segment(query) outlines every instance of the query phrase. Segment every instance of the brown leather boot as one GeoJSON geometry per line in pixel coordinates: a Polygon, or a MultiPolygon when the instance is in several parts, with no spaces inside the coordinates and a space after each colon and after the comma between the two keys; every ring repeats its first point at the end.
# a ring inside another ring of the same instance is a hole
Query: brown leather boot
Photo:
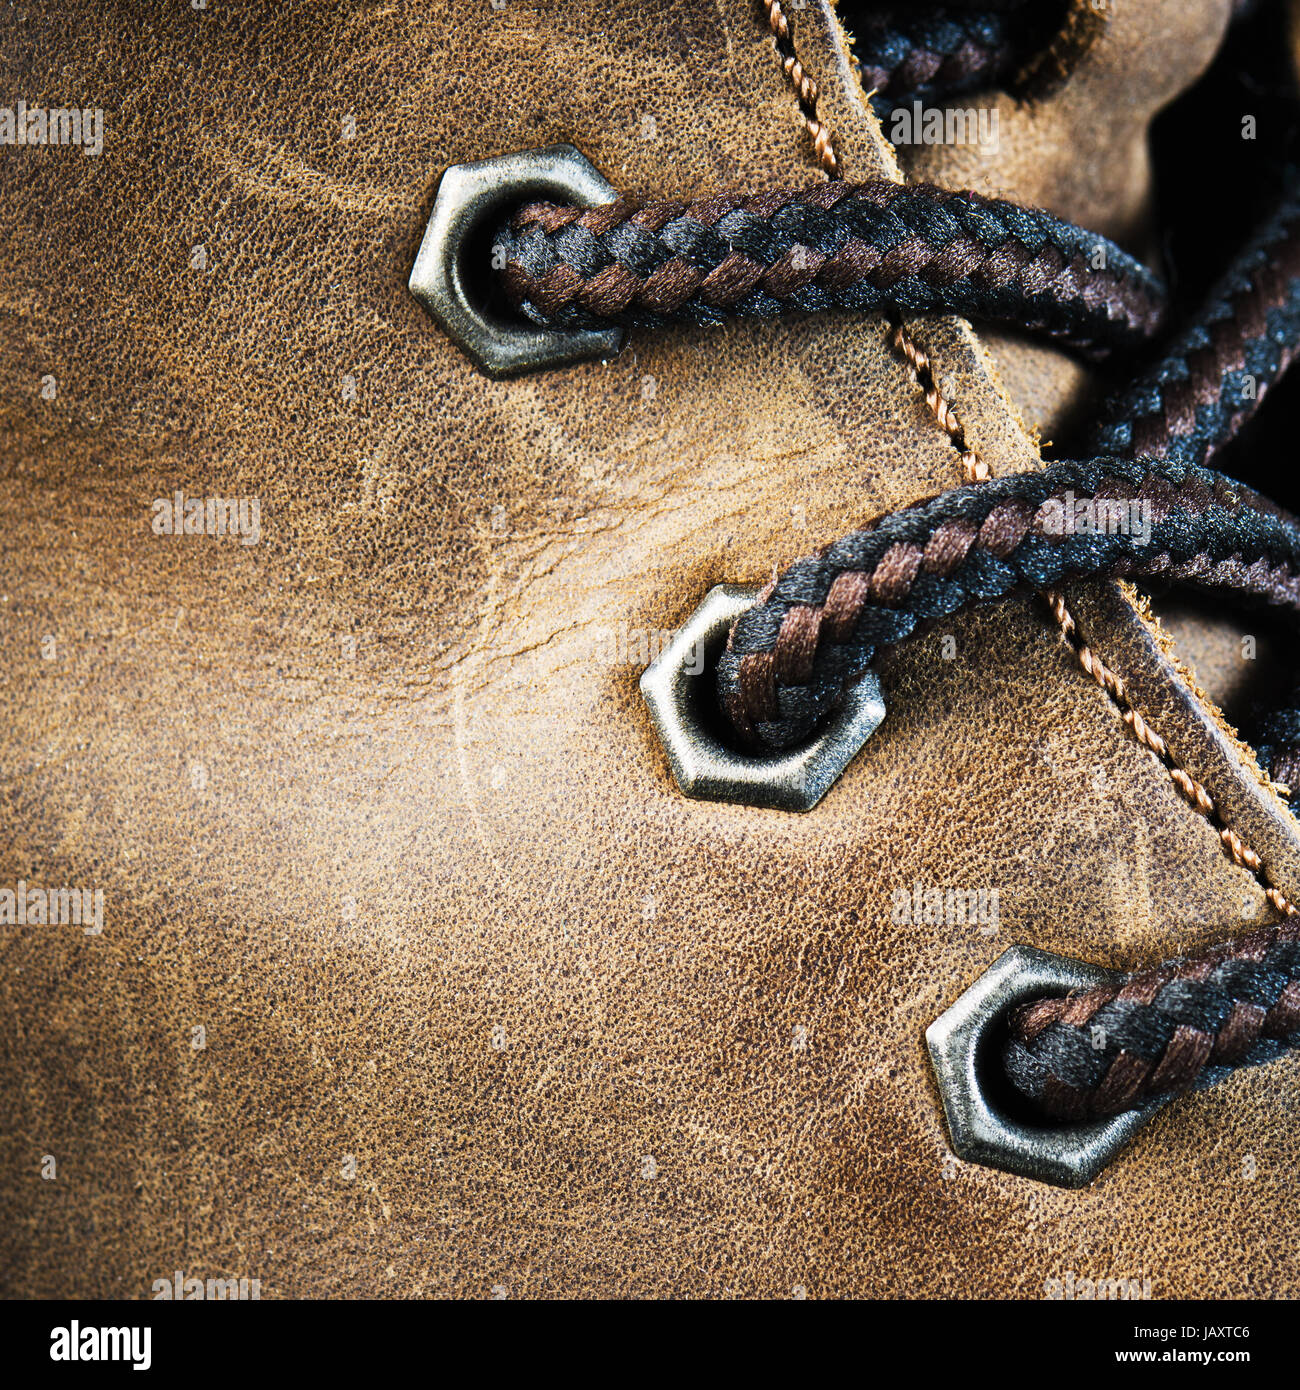
{"type": "MultiPolygon", "coordinates": [[[[639,682],[717,585],[759,586],[843,534],[932,498],[1041,469],[1044,442],[1086,428],[1114,383],[1079,349],[1006,322],[896,305],[638,328],[542,327],[515,316],[486,267],[493,179],[461,184],[464,243],[436,224],[448,168],[566,144],[591,166],[571,198],[680,200],[906,180],[1037,207],[1157,263],[1162,234],[1147,151],[1150,121],[1216,60],[1231,0],[1062,5],[1047,32],[952,102],[998,115],[995,143],[895,143],[843,24],[826,1],[450,0],[443,5],[123,9],[77,4],[4,19],[7,87],[31,108],[102,108],[102,143],[4,149],[4,550],[3,887],[12,890],[4,976],[4,1286],[11,1295],[167,1297],[194,1280],[255,1280],[261,1296],[1053,1296],[1070,1280],[1148,1280],[1152,1296],[1294,1296],[1297,1065],[1285,1057],[1166,1103],[1157,1060],[1063,1119],[1009,1097],[996,1048],[960,1068],[977,1022],[999,1046],[1014,1009],[1280,922],[1300,888],[1300,835],[1284,798],[1217,707],[1253,669],[1234,655],[1251,626],[1189,616],[1186,640],[1218,675],[1201,685],[1137,588],[1106,576],[957,611],[881,651],[870,667],[887,713],[866,739],[862,703],[834,707],[841,745],[755,750],[712,704],[689,735],[722,758],[708,799],[685,795],[639,682]],[[41,921],[30,892],[82,888],[88,923],[41,921]],[[497,378],[478,366],[451,322],[467,306],[470,351],[535,369],[497,378]]],[[[1214,1033],[1196,1075],[1250,1050],[1214,1033]]],[[[524,181],[492,218],[564,191],[524,181]]],[[[691,675],[711,682],[730,610],[691,675]]],[[[1230,1015],[1264,1039],[1269,1008],[1230,1015]]]]}

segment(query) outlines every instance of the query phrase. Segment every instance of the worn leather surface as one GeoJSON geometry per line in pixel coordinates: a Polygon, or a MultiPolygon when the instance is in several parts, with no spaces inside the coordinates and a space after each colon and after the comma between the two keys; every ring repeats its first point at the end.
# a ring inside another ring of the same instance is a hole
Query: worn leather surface
{"type": "MultiPolygon", "coordinates": [[[[0,990],[2,1285],[8,1293],[143,1296],[171,1273],[260,1278],[264,1295],[1040,1295],[1051,1277],[1151,1277],[1154,1295],[1294,1293],[1297,1069],[1284,1064],[1168,1108],[1093,1189],[1070,1194],[950,1159],[922,1031],[1012,941],[1121,967],[1207,942],[1262,914],[1262,893],[1136,742],[1033,599],[952,623],[883,663],[888,719],[819,808],[806,817],[682,799],[636,692],[641,664],[602,656],[601,628],[672,629],[715,582],[752,580],[866,517],[958,481],[957,457],[874,318],[751,324],[637,337],[617,360],[494,384],[461,359],[404,288],[443,166],[569,139],[620,187],[669,195],[819,176],[757,3],[453,3],[408,10],[256,4],[234,13],[81,6],[4,17],[6,90],[107,108],[105,152],[3,151],[2,374],[0,880],[103,887],[105,931],[6,926],[0,990]],[[175,492],[261,499],[262,543],[153,535],[150,503],[175,492]],[[917,885],[999,890],[998,930],[895,924],[890,893],[917,885]]],[[[914,328],[951,387],[970,440],[999,472],[1033,465],[1036,450],[969,327],[936,320],[914,328]]],[[[850,177],[893,169],[823,6],[792,12],[850,177]]],[[[1202,750],[1209,715],[1131,636],[1139,617],[1110,599],[1089,636],[1132,655],[1177,747],[1202,750]]],[[[1250,810],[1289,892],[1297,890],[1292,824],[1261,801],[1250,810]]],[[[1248,766],[1205,744],[1204,775],[1235,786],[1248,766]]]]}

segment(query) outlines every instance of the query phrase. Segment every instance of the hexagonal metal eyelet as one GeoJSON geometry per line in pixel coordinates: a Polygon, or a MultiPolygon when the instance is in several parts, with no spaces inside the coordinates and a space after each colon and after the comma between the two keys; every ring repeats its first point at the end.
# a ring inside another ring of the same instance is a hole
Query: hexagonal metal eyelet
{"type": "Polygon", "coordinates": [[[756,601],[761,590],[757,587],[723,585],[712,588],[663,653],[643,673],[639,685],[679,786],[687,796],[805,812],[817,804],[885,717],[885,704],[876,677],[868,672],[847,695],[844,704],[815,739],[785,755],[766,757],[747,756],[725,746],[719,739],[720,720],[712,699],[711,677],[733,621],[756,601]]]}
{"type": "Polygon", "coordinates": [[[409,281],[409,288],[449,336],[482,370],[497,378],[617,354],[623,344],[623,330],[543,329],[496,314],[474,290],[470,256],[483,256],[482,273],[486,278],[495,223],[513,208],[539,197],[590,207],[614,201],[618,192],[574,146],[561,144],[449,167],[442,176],[427,227],[409,281]]]}
{"type": "Polygon", "coordinates": [[[1011,946],[925,1033],[955,1154],[959,1158],[1062,1187],[1075,1188],[1091,1183],[1169,1098],[1163,1097],[1112,1119],[1055,1127],[1033,1125],[1008,1113],[1014,1106],[990,1093],[1000,1024],[1014,1005],[1043,996],[1090,988],[1115,978],[1114,973],[1036,948],[1011,946]]]}

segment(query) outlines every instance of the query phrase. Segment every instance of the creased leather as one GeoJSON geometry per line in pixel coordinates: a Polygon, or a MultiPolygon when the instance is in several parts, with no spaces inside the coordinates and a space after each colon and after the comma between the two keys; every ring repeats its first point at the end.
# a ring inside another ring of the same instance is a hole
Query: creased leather
{"type": "MultiPolygon", "coordinates": [[[[635,337],[619,358],[503,383],[484,379],[454,350],[404,287],[445,165],[569,139],[621,188],[670,196],[819,176],[808,137],[756,3],[457,3],[403,10],[252,4],[235,15],[79,4],[5,19],[5,90],[106,106],[105,153],[4,151],[3,376],[0,879],[104,887],[105,932],[3,927],[0,1213],[7,1293],[142,1296],[171,1273],[260,1278],[264,1295],[1042,1295],[1048,1278],[1147,1275],[1162,1295],[1294,1293],[1295,1068],[1275,1067],[1168,1108],[1093,1189],[1072,1194],[950,1160],[923,1028],[1015,940],[1122,967],[1209,942],[1264,904],[1030,600],[952,622],[883,663],[888,718],[819,809],[805,816],[685,800],[677,793],[636,688],[641,660],[608,661],[609,632],[672,629],[715,582],[750,582],[872,514],[958,482],[958,459],[875,318],[789,321],[635,337]],[[177,490],[262,501],[261,544],[153,535],[150,503],[177,490]],[[998,930],[895,923],[892,894],[919,885],[999,890],[998,930]]],[[[969,439],[998,473],[1033,465],[1036,452],[970,327],[942,319],[913,327],[953,394],[969,439]]],[[[790,11],[849,178],[890,171],[890,154],[855,91],[828,10],[790,11]]],[[[1202,708],[1170,699],[1171,741],[1204,724],[1202,708]]]]}

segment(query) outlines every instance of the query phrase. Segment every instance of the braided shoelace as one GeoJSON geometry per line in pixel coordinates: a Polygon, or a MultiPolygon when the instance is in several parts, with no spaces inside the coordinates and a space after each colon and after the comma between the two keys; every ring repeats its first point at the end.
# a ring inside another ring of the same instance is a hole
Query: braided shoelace
{"type": "MultiPolygon", "coordinates": [[[[1172,480],[1155,463],[1199,464],[1236,433],[1290,363],[1300,338],[1300,185],[1293,185],[1272,217],[1166,353],[1110,404],[1094,432],[1094,444],[1112,463],[1108,481],[1064,469],[999,483],[1019,491],[1020,551],[992,554],[968,523],[967,550],[943,550],[948,571],[912,537],[921,508],[881,520],[789,570],[737,624],[719,670],[719,698],[743,743],[775,752],[804,740],[883,647],[911,635],[919,621],[1057,580],[1125,574],[1166,577],[1232,588],[1229,573],[1287,562],[1283,554],[1252,553],[1230,564],[1242,527],[1222,507],[1198,517],[1196,538],[1165,516],[1146,546],[1125,535],[1052,534],[1050,512],[1035,520],[1024,508],[1052,478],[1077,501],[1158,503],[1154,490],[1172,480]],[[877,575],[896,531],[909,538],[877,575]],[[1112,466],[1134,453],[1143,456],[1122,476],[1112,466]]],[[[927,308],[1024,325],[1023,308],[1039,330],[1099,353],[1104,343],[1150,333],[1162,314],[1159,282],[1106,239],[1010,204],[918,186],[822,184],[808,190],[634,206],[625,201],[590,210],[536,203],[521,210],[497,239],[506,257],[501,282],[523,312],[538,323],[567,324],[714,322],[730,314],[773,314],[785,308],[927,308]],[[830,250],[808,249],[801,235],[830,250]]],[[[1268,724],[1275,776],[1299,757],[1300,714],[1268,724]]],[[[938,527],[943,507],[966,506],[955,495],[931,506],[938,527]]],[[[1237,590],[1257,594],[1251,574],[1242,576],[1237,590]]]]}
{"type": "MultiPolygon", "coordinates": [[[[914,101],[942,103],[966,93],[1004,88],[1023,98],[1037,67],[1052,68],[1051,42],[1074,20],[1068,0],[935,0],[900,9],[871,0],[840,0],[838,14],[852,36],[853,61],[857,75],[877,114],[884,118],[896,107],[914,101]]],[[[1257,0],[1233,0],[1233,18],[1242,19],[1254,8],[1257,0]]]]}
{"type": "Polygon", "coordinates": [[[790,566],[736,622],[717,671],[720,702],[745,744],[766,753],[804,742],[838,704],[847,686],[864,674],[882,649],[913,635],[922,622],[1082,578],[1158,576],[1265,599],[1300,616],[1300,526],[1243,486],[1208,470],[1166,460],[1101,459],[1053,464],[1037,472],[1011,475],[951,490],[932,500],[899,510],[790,566]],[[1139,532],[1072,529],[1069,517],[1135,514],[1129,503],[1140,503],[1149,526],[1139,532]]]}
{"type": "Polygon", "coordinates": [[[1281,923],[1188,959],[1170,962],[1111,985],[1063,997],[1037,1001],[1016,1011],[1003,1056],[1005,1070],[1017,1090],[1055,1120],[1080,1120],[1117,1114],[1156,1098],[1206,1088],[1238,1068],[1259,1065],[1300,1044],[1300,918],[1291,916],[1281,923]]]}
{"type": "Polygon", "coordinates": [[[1001,13],[921,13],[901,18],[869,13],[854,26],[858,75],[863,87],[878,99],[878,110],[907,100],[949,97],[1007,80],[1020,64],[1020,28],[1001,13]]]}
{"type": "Polygon", "coordinates": [[[1290,365],[1300,342],[1300,182],[1290,186],[1280,204],[1212,292],[1192,323],[1171,344],[1158,364],[1112,402],[1089,442],[1098,453],[1152,456],[1203,465],[1232,437],[1290,365]]]}
{"type": "Polygon", "coordinates": [[[1257,721],[1255,734],[1259,759],[1274,781],[1289,788],[1300,788],[1300,688],[1292,690],[1288,707],[1274,712],[1257,721]]]}
{"type": "Polygon", "coordinates": [[[754,195],[721,194],[692,201],[618,202],[591,209],[537,202],[522,208],[498,233],[494,247],[502,286],[515,308],[543,326],[596,327],[614,323],[643,328],[678,321],[711,325],[731,316],[770,316],[790,311],[879,310],[950,313],[1025,326],[1097,358],[1143,345],[1160,325],[1164,288],[1146,268],[1108,240],[1041,212],[980,195],[880,180],[856,185],[836,181],[754,195]]]}
{"type": "MultiPolygon", "coordinates": [[[[1300,620],[1300,523],[1260,495],[1205,465],[1244,425],[1300,349],[1300,182],[1291,179],[1279,207],[1161,354],[1108,402],[1090,438],[1097,456],[962,486],[875,520],[782,572],[734,625],[716,671],[718,698],[740,744],[764,753],[785,750],[809,738],[884,649],[907,639],[932,619],[1070,582],[1121,576],[1174,580],[1259,601],[1300,620]],[[1096,524],[1096,518],[1137,516],[1144,526],[1096,524]],[[1093,524],[1072,526],[1082,507],[1093,524]]],[[[719,322],[729,317],[835,310],[884,312],[896,333],[901,314],[942,313],[1027,327],[1094,359],[1118,360],[1147,348],[1165,318],[1164,287],[1146,268],[1105,239],[1039,211],[971,193],[878,181],[856,185],[831,180],[811,188],[590,208],[536,202],[519,210],[498,233],[494,249],[504,292],[522,314],[537,324],[575,327],[719,322]]],[[[1116,1114],[1158,1097],[1200,1088],[1300,1044],[1300,920],[1287,897],[1268,890],[1283,922],[1188,959],[1176,959],[1099,989],[1035,1002],[1015,1012],[1002,1060],[1012,1085],[1048,1118],[1071,1120],[1116,1114]]],[[[1023,55],[1022,0],[945,1],[944,11],[869,25],[857,52],[864,80],[888,101],[1000,79],[1023,55]]],[[[1259,725],[1260,759],[1278,781],[1300,783],[1300,686],[1294,704],[1259,725]]]]}
{"type": "Polygon", "coordinates": [[[1064,23],[1069,0],[1041,0],[1033,5],[1018,3],[963,6],[953,4],[896,11],[868,3],[841,3],[839,15],[853,35],[853,54],[858,77],[878,114],[886,117],[893,107],[913,101],[945,101],[964,93],[1006,85],[1014,86],[1029,62],[1064,23]]]}

